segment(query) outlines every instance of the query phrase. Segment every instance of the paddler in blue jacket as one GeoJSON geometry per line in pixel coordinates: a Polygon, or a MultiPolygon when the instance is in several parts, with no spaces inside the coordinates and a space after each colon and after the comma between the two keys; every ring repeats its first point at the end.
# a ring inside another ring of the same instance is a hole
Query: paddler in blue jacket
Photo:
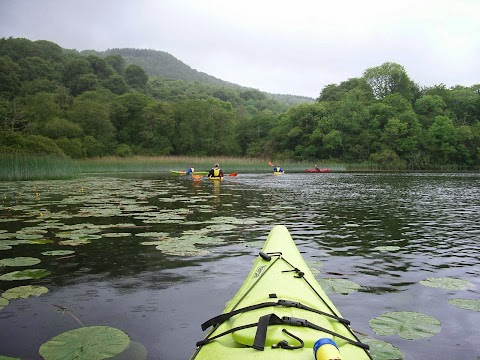
{"type": "Polygon", "coordinates": [[[283,168],[279,165],[275,165],[277,166],[274,166],[273,171],[276,172],[284,172],[283,168]]]}
{"type": "Polygon", "coordinates": [[[186,175],[193,174],[195,170],[194,169],[191,165],[187,171],[186,170],[186,175]]]}
{"type": "Polygon", "coordinates": [[[223,178],[224,174],[222,170],[219,168],[219,164],[217,163],[215,163],[214,167],[210,170],[208,175],[207,177],[212,177],[219,178],[217,177],[223,178]]]}

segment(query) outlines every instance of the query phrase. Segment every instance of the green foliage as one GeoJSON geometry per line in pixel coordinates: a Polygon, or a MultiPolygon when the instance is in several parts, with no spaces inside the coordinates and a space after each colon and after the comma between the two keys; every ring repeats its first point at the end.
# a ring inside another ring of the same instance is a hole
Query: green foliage
{"type": "Polygon", "coordinates": [[[82,360],[80,359],[98,360],[110,358],[120,353],[127,348],[130,342],[129,336],[121,330],[106,326],[92,326],[90,327],[84,327],[68,331],[58,335],[42,345],[39,350],[40,355],[46,360],[61,359],[67,360],[71,359],[82,360]]]}
{"type": "Polygon", "coordinates": [[[148,79],[148,77],[144,70],[139,66],[131,64],[132,65],[128,65],[125,71],[125,77],[126,83],[134,88],[139,89],[144,89],[147,83],[148,79]]]}
{"type": "Polygon", "coordinates": [[[383,314],[370,320],[370,326],[375,333],[385,336],[398,334],[402,338],[410,340],[428,338],[437,334],[441,328],[441,324],[437,319],[422,313],[403,311],[405,312],[391,312],[383,314]]]}
{"type": "Polygon", "coordinates": [[[34,153],[64,155],[74,158],[115,155],[125,157],[135,155],[153,156],[162,155],[226,155],[314,161],[329,159],[341,162],[367,164],[378,169],[479,169],[480,160],[480,85],[469,87],[457,86],[449,88],[442,84],[420,90],[401,65],[389,62],[366,69],[362,77],[349,79],[338,84],[324,86],[316,100],[292,95],[271,94],[229,83],[192,69],[169,54],[153,50],[115,49],[104,52],[66,50],[51,42],[9,38],[0,38],[0,152],[34,153]]]}
{"type": "Polygon", "coordinates": [[[363,75],[366,81],[370,86],[376,99],[380,99],[390,94],[399,93],[407,100],[412,101],[416,92],[415,89],[416,85],[411,80],[405,70],[404,67],[396,63],[391,62],[387,62],[379,66],[366,69],[363,75]]]}

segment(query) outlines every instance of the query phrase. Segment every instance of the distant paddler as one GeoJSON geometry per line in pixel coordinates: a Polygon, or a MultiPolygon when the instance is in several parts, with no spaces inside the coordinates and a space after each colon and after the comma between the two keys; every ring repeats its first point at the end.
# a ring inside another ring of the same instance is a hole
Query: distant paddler
{"type": "Polygon", "coordinates": [[[274,175],[276,175],[283,174],[284,172],[283,168],[279,165],[277,165],[273,167],[274,175]]]}
{"type": "Polygon", "coordinates": [[[224,174],[222,170],[220,168],[218,163],[215,163],[213,168],[212,168],[207,176],[209,179],[216,180],[223,180],[224,174]]]}

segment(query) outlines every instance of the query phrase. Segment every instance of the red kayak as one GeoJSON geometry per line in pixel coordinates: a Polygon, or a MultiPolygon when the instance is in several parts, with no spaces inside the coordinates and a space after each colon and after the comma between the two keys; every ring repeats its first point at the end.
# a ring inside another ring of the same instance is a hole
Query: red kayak
{"type": "Polygon", "coordinates": [[[323,168],[321,169],[306,169],[305,172],[310,173],[322,173],[329,172],[332,170],[328,168],[323,168]]]}

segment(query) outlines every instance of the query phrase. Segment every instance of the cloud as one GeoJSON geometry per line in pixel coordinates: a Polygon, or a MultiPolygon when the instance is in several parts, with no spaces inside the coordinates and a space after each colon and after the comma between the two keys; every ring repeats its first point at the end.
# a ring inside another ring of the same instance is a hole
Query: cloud
{"type": "Polygon", "coordinates": [[[275,1],[180,0],[176,1],[158,0],[119,1],[3,0],[0,4],[0,36],[26,37],[32,40],[43,39],[53,41],[66,48],[103,50],[120,47],[147,48],[168,52],[193,68],[224,80],[274,93],[285,93],[316,97],[324,86],[330,83],[339,83],[353,77],[360,77],[365,69],[390,61],[403,65],[412,79],[420,85],[444,84],[469,86],[480,82],[480,43],[477,38],[480,31],[480,3],[476,0],[405,0],[401,2],[391,2],[376,0],[355,1],[351,0],[324,1],[320,0],[275,1]]]}

